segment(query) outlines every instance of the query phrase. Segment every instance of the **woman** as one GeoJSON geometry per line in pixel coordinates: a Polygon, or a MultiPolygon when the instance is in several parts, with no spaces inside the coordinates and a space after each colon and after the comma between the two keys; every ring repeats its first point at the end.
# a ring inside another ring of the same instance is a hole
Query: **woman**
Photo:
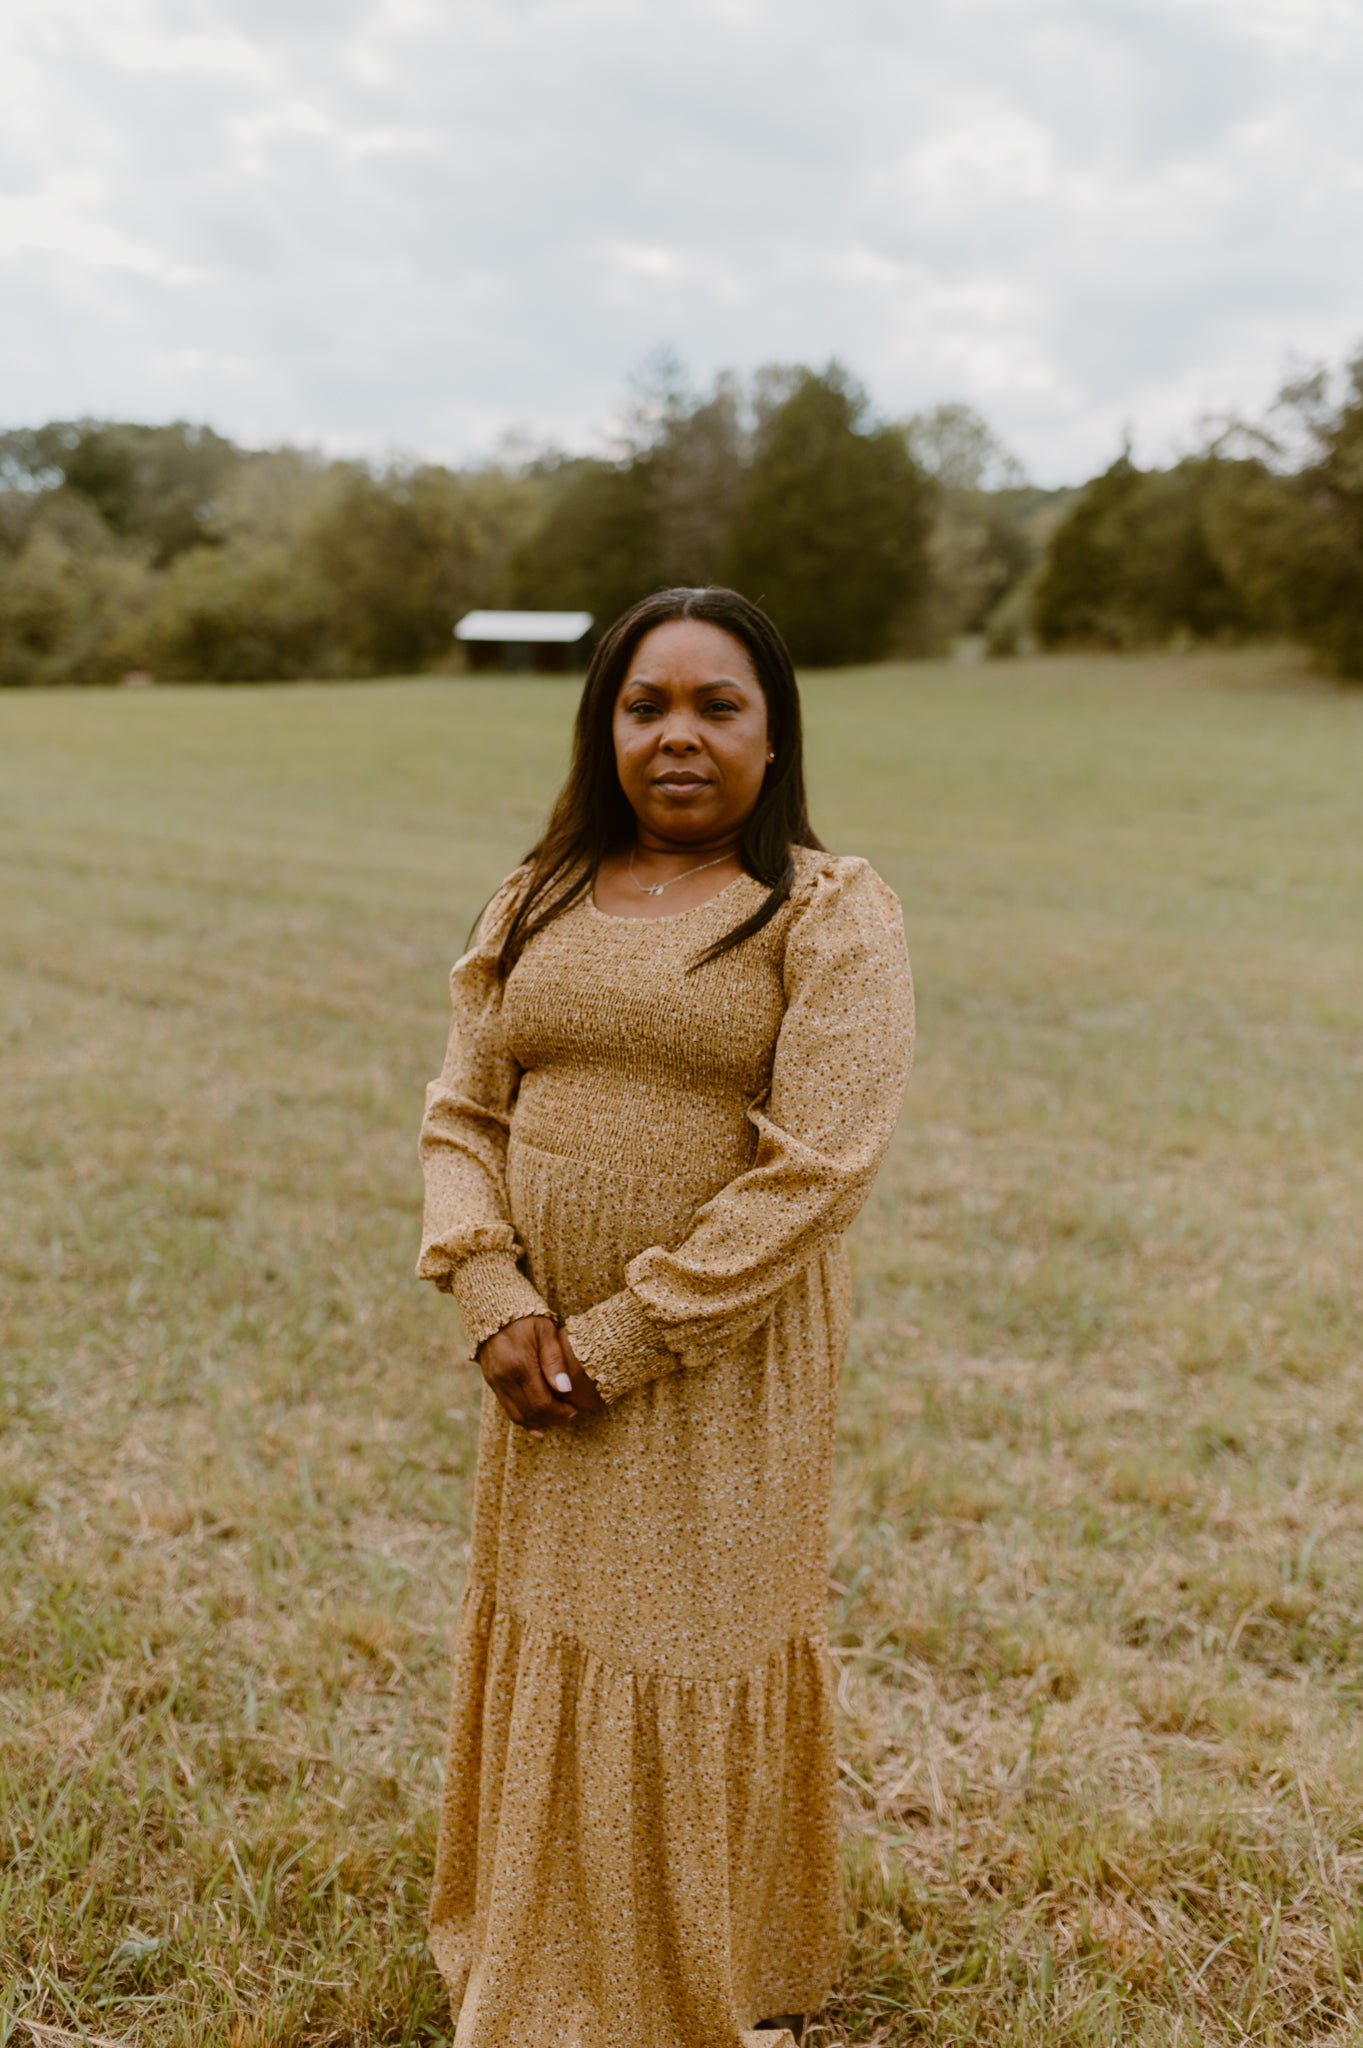
{"type": "Polygon", "coordinates": [[[452,1991],[457,2048],[734,2048],[756,2024],[796,2027],[829,1991],[841,1946],[831,1707],[825,1643],[825,1537],[837,1372],[849,1322],[849,1275],[840,1236],[863,1203],[895,1123],[912,1054],[912,995],[898,903],[867,863],[825,852],[806,819],[798,693],[786,646],[766,615],[732,590],[667,590],[635,606],[604,636],[585,679],[569,773],[543,838],[493,900],[452,978],[454,1022],[442,1077],[429,1088],[421,1142],[428,1197],[419,1273],[455,1295],[486,1381],[469,1574],[456,1635],[454,1696],[431,1922],[431,1947],[452,1991]]]}

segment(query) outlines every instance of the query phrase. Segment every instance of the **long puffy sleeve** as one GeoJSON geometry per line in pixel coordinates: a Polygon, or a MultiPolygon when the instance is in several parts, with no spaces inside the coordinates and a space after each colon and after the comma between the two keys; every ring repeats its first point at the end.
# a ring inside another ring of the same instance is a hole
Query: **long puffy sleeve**
{"type": "Polygon", "coordinates": [[[754,1164],[703,1204],[681,1244],[645,1249],[626,1267],[626,1288],[564,1323],[574,1349],[608,1403],[680,1366],[703,1365],[717,1348],[747,1334],[767,1318],[778,1294],[827,1243],[846,1229],[863,1204],[894,1129],[912,1063],[914,1020],[912,985],[898,900],[865,861],[842,861],[818,874],[811,897],[794,913],[784,955],[785,1016],[777,1039],[768,1097],[748,1112],[759,1137],[754,1164]]]}
{"type": "Polygon", "coordinates": [[[456,1296],[473,1347],[517,1317],[551,1312],[520,1266],[522,1251],[510,1219],[506,1185],[506,1155],[510,1118],[521,1074],[506,1045],[502,1027],[502,988],[496,972],[496,954],[515,904],[520,872],[510,877],[485,911],[472,947],[451,971],[452,1024],[441,1076],[428,1086],[419,1146],[425,1185],[423,1232],[417,1274],[456,1296]]]}

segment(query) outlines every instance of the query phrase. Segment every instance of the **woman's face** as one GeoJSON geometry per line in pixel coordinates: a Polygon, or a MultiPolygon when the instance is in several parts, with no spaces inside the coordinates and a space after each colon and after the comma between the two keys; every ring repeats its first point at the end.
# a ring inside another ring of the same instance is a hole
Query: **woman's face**
{"type": "Polygon", "coordinates": [[[620,782],[644,832],[664,842],[704,845],[736,836],[758,800],[770,748],[766,702],[750,657],[740,641],[712,623],[684,618],[656,626],[640,640],[616,700],[612,733],[620,782]]]}

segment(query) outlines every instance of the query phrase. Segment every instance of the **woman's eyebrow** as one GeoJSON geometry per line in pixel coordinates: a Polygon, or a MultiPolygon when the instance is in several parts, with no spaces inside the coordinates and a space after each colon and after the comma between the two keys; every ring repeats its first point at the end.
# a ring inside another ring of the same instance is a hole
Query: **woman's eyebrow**
{"type": "MultiPolygon", "coordinates": [[[[719,690],[750,690],[756,687],[753,683],[745,683],[741,678],[710,678],[694,686],[700,692],[719,690]]],[[[663,692],[669,687],[665,682],[657,681],[647,677],[631,675],[624,685],[625,689],[641,689],[663,692]]]]}

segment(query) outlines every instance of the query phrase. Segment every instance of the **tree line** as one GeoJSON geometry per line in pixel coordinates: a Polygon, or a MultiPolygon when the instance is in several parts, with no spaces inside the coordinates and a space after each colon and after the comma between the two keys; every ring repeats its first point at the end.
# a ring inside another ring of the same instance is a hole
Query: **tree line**
{"type": "Polygon", "coordinates": [[[1310,647],[1324,668],[1345,679],[1363,679],[1363,358],[1362,352],[1337,375],[1322,369],[1285,387],[1264,422],[1226,426],[1203,450],[1165,469],[1139,469],[1125,452],[1085,490],[1053,535],[1030,602],[1032,625],[1042,644],[1130,647],[1186,642],[1286,637],[1310,647]]]}
{"type": "Polygon", "coordinates": [[[475,466],[337,461],[298,449],[246,450],[206,427],[75,420],[0,433],[0,685],[106,682],[130,671],[217,682],[406,673],[455,664],[452,624],[472,606],[587,609],[603,624],[644,591],[664,584],[731,582],[768,605],[806,667],[941,652],[967,637],[999,654],[1041,646],[1125,647],[1270,635],[1300,638],[1340,675],[1363,675],[1363,355],[1339,378],[1322,373],[1287,390],[1265,423],[1227,428],[1199,454],[1164,469],[1139,470],[1127,453],[1082,491],[1038,490],[971,408],[946,404],[902,422],[883,418],[843,367],[776,366],[693,391],[673,362],[658,361],[636,388],[611,447],[594,457],[533,449],[475,466]]]}
{"type": "Polygon", "coordinates": [[[646,590],[668,583],[732,582],[762,598],[781,621],[799,661],[812,665],[934,651],[975,630],[1040,557],[1038,518],[1054,495],[1031,490],[978,415],[950,404],[901,424],[882,420],[845,370],[782,366],[692,392],[673,363],[662,361],[636,387],[612,447],[597,457],[536,450],[472,467],[333,461],[292,448],[249,452],[207,428],[76,420],[0,434],[0,684],[98,682],[140,669],[168,678],[238,681],[411,672],[456,662],[452,624],[472,606],[588,609],[602,625],[646,590]]]}

